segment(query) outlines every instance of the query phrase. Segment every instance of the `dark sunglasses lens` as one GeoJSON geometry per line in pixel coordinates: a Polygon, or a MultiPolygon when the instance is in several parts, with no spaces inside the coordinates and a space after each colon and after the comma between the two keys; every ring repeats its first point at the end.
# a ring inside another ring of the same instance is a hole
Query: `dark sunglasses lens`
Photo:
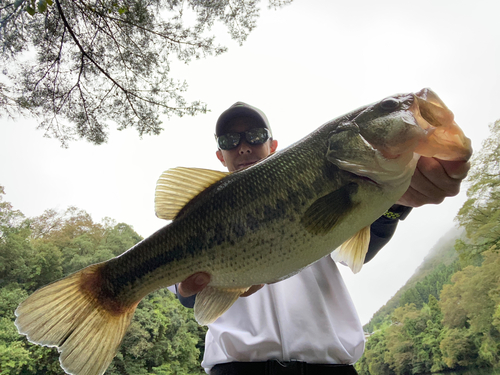
{"type": "Polygon", "coordinates": [[[240,142],[240,134],[238,133],[230,133],[219,136],[217,140],[218,146],[221,150],[229,150],[235,148],[240,142]]]}
{"type": "Polygon", "coordinates": [[[256,145],[262,144],[266,142],[269,138],[269,133],[267,129],[263,128],[256,128],[248,130],[246,133],[245,131],[245,136],[246,140],[249,144],[256,145]]]}

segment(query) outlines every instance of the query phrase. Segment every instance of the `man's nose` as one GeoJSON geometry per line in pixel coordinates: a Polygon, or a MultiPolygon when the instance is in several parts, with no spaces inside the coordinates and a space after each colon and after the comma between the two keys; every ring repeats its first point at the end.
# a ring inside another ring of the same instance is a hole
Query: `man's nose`
{"type": "Polygon", "coordinates": [[[251,146],[245,141],[243,139],[240,145],[239,152],[240,155],[248,153],[252,153],[252,151],[251,146]]]}

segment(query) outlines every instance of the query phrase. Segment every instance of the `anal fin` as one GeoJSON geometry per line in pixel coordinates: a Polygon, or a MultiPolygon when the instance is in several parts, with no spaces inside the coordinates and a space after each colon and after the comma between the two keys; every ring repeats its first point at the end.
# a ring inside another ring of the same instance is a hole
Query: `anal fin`
{"type": "Polygon", "coordinates": [[[358,273],[361,269],[364,263],[370,240],[370,226],[367,226],[358,232],[345,242],[331,254],[332,259],[338,262],[342,262],[348,265],[354,273],[358,273]]]}
{"type": "Polygon", "coordinates": [[[249,287],[239,288],[225,288],[206,286],[201,292],[197,294],[194,309],[195,317],[199,324],[204,325],[212,323],[221,315],[230,308],[241,295],[249,289],[249,287]]]}

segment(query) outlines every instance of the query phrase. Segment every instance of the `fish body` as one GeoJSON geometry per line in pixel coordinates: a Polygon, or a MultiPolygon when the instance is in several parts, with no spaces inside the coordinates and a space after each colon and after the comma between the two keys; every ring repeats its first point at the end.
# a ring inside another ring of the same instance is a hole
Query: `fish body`
{"type": "Polygon", "coordinates": [[[426,152],[433,147],[450,160],[465,160],[471,156],[470,143],[453,121],[451,113],[430,89],[418,93],[396,95],[360,109],[327,123],[300,141],[252,166],[231,174],[200,169],[176,168],[163,174],[157,185],[156,202],[157,215],[172,222],[121,255],[106,262],[91,266],[37,291],[18,307],[16,324],[20,332],[36,343],[59,347],[61,366],[71,374],[102,374],[113,358],[140,300],[153,291],[179,282],[196,272],[206,272],[211,275],[210,284],[196,297],[195,316],[202,325],[212,322],[225,311],[252,285],[277,282],[293,275],[333,251],[352,238],[339,254],[357,271],[362,264],[369,240],[366,234],[370,225],[401,197],[408,187],[418,159],[414,151],[426,152]],[[429,138],[434,135],[436,127],[451,127],[458,136],[447,145],[429,146],[429,138]]]}

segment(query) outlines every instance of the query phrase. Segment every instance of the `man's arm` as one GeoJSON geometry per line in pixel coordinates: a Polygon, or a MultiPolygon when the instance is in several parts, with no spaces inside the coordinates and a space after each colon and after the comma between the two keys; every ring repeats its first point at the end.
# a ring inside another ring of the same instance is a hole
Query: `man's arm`
{"type": "Polygon", "coordinates": [[[455,196],[459,193],[462,180],[466,177],[470,168],[470,163],[461,161],[445,161],[433,158],[425,157],[421,157],[419,161],[408,190],[388,212],[372,224],[369,248],[365,259],[365,263],[371,260],[378,252],[381,248],[387,244],[392,237],[400,220],[404,220],[408,215],[413,207],[419,207],[426,204],[439,204],[447,197],[455,196]]]}
{"type": "Polygon", "coordinates": [[[396,204],[395,203],[388,212],[375,221],[370,227],[370,241],[368,250],[364,262],[365,263],[369,262],[390,240],[395,232],[399,221],[405,219],[413,208],[396,204]]]}

